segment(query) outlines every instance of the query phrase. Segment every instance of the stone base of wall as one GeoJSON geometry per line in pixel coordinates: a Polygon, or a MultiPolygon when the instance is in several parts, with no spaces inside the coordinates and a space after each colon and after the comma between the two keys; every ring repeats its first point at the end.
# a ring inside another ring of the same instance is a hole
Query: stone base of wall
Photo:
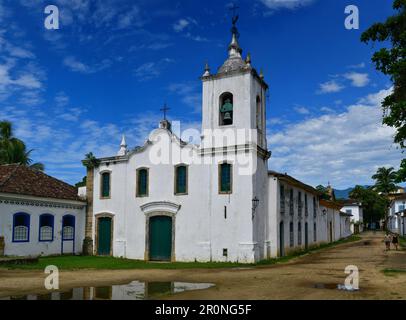
{"type": "Polygon", "coordinates": [[[5,242],[4,237],[0,237],[0,256],[4,256],[5,242]]]}
{"type": "Polygon", "coordinates": [[[94,255],[93,254],[93,239],[89,238],[85,238],[83,242],[83,255],[88,256],[94,255]]]}

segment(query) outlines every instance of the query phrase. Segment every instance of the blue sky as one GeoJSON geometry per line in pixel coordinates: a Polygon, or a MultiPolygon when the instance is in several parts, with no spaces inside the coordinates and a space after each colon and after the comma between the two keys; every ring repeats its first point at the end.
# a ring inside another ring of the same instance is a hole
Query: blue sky
{"type": "MultiPolygon", "coordinates": [[[[200,80],[206,60],[214,71],[224,62],[230,38],[230,21],[229,2],[216,1],[110,0],[56,0],[52,2],[39,0],[0,0],[0,118],[14,122],[16,135],[26,141],[35,160],[45,163],[47,173],[70,183],[79,182],[85,173],[80,161],[89,150],[99,156],[110,156],[117,152],[122,133],[126,134],[129,147],[142,144],[151,129],[156,127],[161,117],[159,110],[166,100],[170,108],[170,120],[180,120],[184,129],[190,127],[199,128],[201,116],[201,85],[200,80]],[[60,30],[44,29],[44,7],[49,4],[56,4],[60,11],[60,30]]],[[[269,164],[272,169],[286,172],[312,185],[329,183],[338,188],[371,183],[370,177],[379,166],[398,166],[403,154],[392,143],[393,129],[381,126],[380,100],[391,91],[389,78],[375,71],[370,61],[371,54],[378,46],[365,45],[359,41],[362,31],[374,22],[383,20],[392,13],[391,1],[352,0],[239,0],[240,18],[238,25],[243,53],[251,52],[253,67],[263,71],[270,87],[267,110],[269,148],[274,152],[269,164]],[[350,4],[357,5],[360,12],[360,30],[346,30],[344,8],[350,4]]]]}

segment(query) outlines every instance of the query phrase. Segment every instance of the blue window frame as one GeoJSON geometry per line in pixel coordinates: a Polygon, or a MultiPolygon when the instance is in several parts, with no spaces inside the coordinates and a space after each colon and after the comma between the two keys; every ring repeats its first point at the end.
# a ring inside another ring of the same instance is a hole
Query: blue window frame
{"type": "Polygon", "coordinates": [[[30,240],[30,215],[26,213],[21,212],[19,213],[15,213],[13,216],[13,242],[29,242],[30,240]]]}
{"type": "Polygon", "coordinates": [[[69,241],[74,240],[75,236],[75,217],[72,215],[64,215],[62,221],[62,240],[65,241],[69,241]]]}
{"type": "Polygon", "coordinates": [[[54,216],[51,214],[41,214],[39,218],[39,241],[42,242],[52,242],[54,239],[54,216]]]}

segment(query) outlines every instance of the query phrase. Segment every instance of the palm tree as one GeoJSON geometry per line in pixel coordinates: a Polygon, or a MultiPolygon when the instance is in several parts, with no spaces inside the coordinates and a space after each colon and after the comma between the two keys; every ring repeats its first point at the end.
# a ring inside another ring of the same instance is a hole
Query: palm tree
{"type": "Polygon", "coordinates": [[[375,185],[374,187],[375,191],[379,193],[386,199],[387,203],[385,215],[385,229],[387,229],[389,216],[390,201],[389,196],[390,194],[395,192],[397,189],[395,182],[397,178],[397,173],[393,167],[388,168],[382,167],[377,169],[377,172],[372,177],[375,181],[375,185]]]}
{"type": "Polygon", "coordinates": [[[41,163],[32,163],[33,161],[30,157],[30,155],[33,150],[27,150],[25,143],[21,140],[13,136],[12,124],[7,121],[0,121],[0,164],[13,164],[17,163],[22,165],[27,166],[35,170],[43,171],[45,166],[41,163]]]}
{"type": "Polygon", "coordinates": [[[397,190],[397,186],[396,186],[395,182],[397,178],[397,173],[394,169],[393,167],[388,168],[383,167],[379,168],[378,168],[377,172],[372,177],[375,181],[375,190],[385,196],[387,196],[397,190]]]}

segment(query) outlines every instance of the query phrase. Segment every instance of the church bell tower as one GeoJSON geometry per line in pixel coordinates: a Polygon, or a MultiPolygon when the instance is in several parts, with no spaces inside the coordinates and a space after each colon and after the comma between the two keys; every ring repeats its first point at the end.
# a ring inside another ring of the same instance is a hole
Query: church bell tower
{"type": "Polygon", "coordinates": [[[262,74],[258,74],[251,64],[251,57],[249,53],[243,60],[242,53],[242,49],[238,43],[239,33],[236,26],[238,20],[238,16],[234,16],[232,22],[231,37],[231,41],[228,47],[228,57],[220,68],[218,68],[217,73],[211,73],[208,64],[206,63],[205,71],[201,79],[203,83],[203,116],[202,120],[203,140],[204,147],[232,147],[233,141],[221,142],[204,141],[208,137],[206,133],[212,130],[228,133],[233,132],[236,134],[244,129],[248,132],[254,133],[256,137],[247,138],[245,144],[256,144],[256,146],[266,152],[267,148],[266,133],[266,94],[268,87],[262,74]]]}

